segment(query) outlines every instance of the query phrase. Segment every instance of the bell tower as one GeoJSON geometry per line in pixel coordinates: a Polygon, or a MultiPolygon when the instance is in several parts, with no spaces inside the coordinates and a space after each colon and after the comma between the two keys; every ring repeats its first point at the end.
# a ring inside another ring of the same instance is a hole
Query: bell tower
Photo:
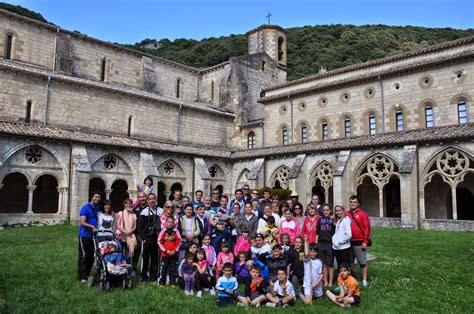
{"type": "Polygon", "coordinates": [[[276,25],[266,24],[258,27],[246,33],[248,40],[248,53],[251,54],[265,52],[279,65],[286,68],[287,64],[287,31],[281,27],[276,25]]]}

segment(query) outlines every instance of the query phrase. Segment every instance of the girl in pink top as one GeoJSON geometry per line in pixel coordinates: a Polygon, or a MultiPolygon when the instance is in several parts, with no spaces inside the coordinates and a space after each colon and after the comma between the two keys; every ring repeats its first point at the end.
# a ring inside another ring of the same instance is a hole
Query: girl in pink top
{"type": "Polygon", "coordinates": [[[243,251],[245,252],[249,252],[250,250],[249,231],[244,225],[241,230],[242,233],[237,240],[237,242],[234,248],[234,255],[237,256],[240,254],[238,253],[243,251]]]}
{"type": "MultiPolygon", "coordinates": [[[[298,223],[292,216],[291,210],[288,208],[286,208],[283,214],[284,214],[285,219],[281,220],[280,225],[279,232],[279,236],[284,233],[288,233],[290,237],[290,245],[294,245],[295,238],[299,236],[300,234],[299,225],[298,223]]],[[[279,239],[279,243],[281,244],[281,239],[279,239]]]]}
{"type": "Polygon", "coordinates": [[[221,251],[218,255],[217,259],[217,263],[216,278],[219,278],[222,273],[223,269],[223,265],[226,263],[230,263],[233,264],[234,262],[234,256],[228,243],[222,243],[221,247],[221,251]]]}
{"type": "Polygon", "coordinates": [[[209,234],[207,234],[203,237],[202,244],[203,242],[202,247],[206,255],[206,259],[207,259],[210,270],[210,274],[213,275],[216,269],[217,258],[216,253],[214,248],[211,244],[211,238],[209,234]]]}

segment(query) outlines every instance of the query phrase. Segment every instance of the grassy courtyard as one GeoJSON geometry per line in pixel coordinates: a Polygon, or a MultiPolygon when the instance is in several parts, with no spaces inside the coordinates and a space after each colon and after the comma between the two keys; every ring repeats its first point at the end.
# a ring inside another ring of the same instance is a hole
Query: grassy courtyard
{"type": "MultiPolygon", "coordinates": [[[[162,287],[158,288],[150,284],[143,286],[135,285],[132,291],[123,291],[118,288],[107,294],[100,293],[98,288],[91,289],[75,280],[77,260],[77,227],[61,226],[10,228],[0,232],[0,313],[73,312],[89,313],[102,311],[113,312],[139,312],[198,313],[215,313],[220,311],[215,305],[215,299],[207,295],[201,299],[194,297],[187,297],[177,288],[162,287]]],[[[378,258],[369,265],[369,288],[362,288],[362,306],[349,311],[382,313],[393,312],[450,312],[455,313],[466,312],[474,312],[472,293],[474,285],[474,277],[471,264],[474,256],[474,233],[464,233],[421,231],[412,231],[393,229],[374,229],[373,234],[374,245],[369,252],[378,258]]],[[[326,300],[320,300],[311,307],[304,306],[301,301],[291,309],[278,309],[285,312],[342,312],[326,300]]],[[[267,308],[254,309],[231,307],[222,312],[253,311],[269,313],[276,310],[267,308]]]]}

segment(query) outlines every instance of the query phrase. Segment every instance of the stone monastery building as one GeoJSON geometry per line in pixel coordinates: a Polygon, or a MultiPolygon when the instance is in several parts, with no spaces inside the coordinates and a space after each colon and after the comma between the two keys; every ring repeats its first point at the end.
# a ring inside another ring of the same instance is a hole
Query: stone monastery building
{"type": "Polygon", "coordinates": [[[174,189],[182,189],[186,195],[199,188],[207,193],[216,186],[229,196],[244,183],[260,188],[266,186],[290,189],[298,193],[304,205],[314,193],[319,193],[325,202],[347,204],[349,195],[358,192],[375,225],[474,231],[474,37],[469,37],[405,53],[325,72],[293,81],[286,81],[286,31],[277,25],[263,25],[248,32],[248,54],[208,68],[199,69],[135,51],[1,10],[0,18],[0,223],[77,221],[79,207],[88,201],[90,191],[99,189],[118,207],[124,197],[136,198],[138,186],[148,174],[155,178],[161,202],[174,189]]]}

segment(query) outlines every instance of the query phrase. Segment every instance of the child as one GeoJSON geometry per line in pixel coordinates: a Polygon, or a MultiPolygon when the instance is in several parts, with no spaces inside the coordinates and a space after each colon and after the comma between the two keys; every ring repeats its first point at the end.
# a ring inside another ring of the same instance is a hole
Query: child
{"type": "Polygon", "coordinates": [[[242,251],[237,254],[239,260],[235,265],[234,267],[236,276],[239,284],[244,284],[250,276],[250,274],[247,259],[248,254],[246,251],[242,251]]]}
{"type": "Polygon", "coordinates": [[[340,306],[350,308],[352,304],[355,306],[361,303],[360,294],[359,284],[355,278],[351,274],[351,269],[348,263],[342,263],[339,267],[339,276],[337,281],[339,288],[339,293],[334,292],[330,290],[326,290],[326,295],[331,301],[340,306]]]}
{"type": "Polygon", "coordinates": [[[301,295],[301,298],[305,304],[312,304],[313,297],[318,298],[322,297],[323,293],[322,287],[322,283],[323,275],[322,270],[323,266],[321,260],[317,259],[318,250],[317,245],[313,243],[309,244],[307,236],[305,239],[304,258],[304,281],[303,285],[304,291],[304,295],[301,295]]]}
{"type": "Polygon", "coordinates": [[[251,269],[250,273],[250,277],[246,281],[245,286],[245,290],[244,294],[239,294],[237,298],[238,302],[237,305],[240,306],[249,306],[247,305],[258,307],[266,300],[266,293],[267,283],[263,278],[261,274],[261,268],[255,264],[251,269]]]}
{"type": "Polygon", "coordinates": [[[127,265],[125,260],[122,254],[118,252],[119,245],[113,241],[105,241],[100,243],[99,247],[102,255],[103,255],[106,262],[108,272],[114,275],[121,275],[127,273],[129,265],[127,265]]]}
{"type": "Polygon", "coordinates": [[[232,263],[225,263],[222,267],[223,275],[217,280],[216,289],[218,292],[218,306],[221,307],[234,303],[235,293],[238,287],[238,283],[236,278],[232,276],[232,263]]]}
{"type": "Polygon", "coordinates": [[[233,264],[234,260],[234,256],[230,250],[230,246],[227,242],[221,244],[221,252],[219,252],[217,259],[217,263],[216,276],[218,279],[221,275],[223,270],[223,266],[226,262],[227,263],[233,264]]]}
{"type": "Polygon", "coordinates": [[[280,245],[277,245],[272,248],[272,253],[267,255],[260,255],[259,260],[263,263],[267,265],[268,269],[268,280],[271,286],[272,284],[277,281],[277,274],[279,269],[286,269],[288,265],[288,259],[286,253],[284,253],[280,245]]]}
{"type": "MultiPolygon", "coordinates": [[[[292,213],[290,209],[286,208],[284,212],[284,215],[285,219],[282,219],[280,223],[279,232],[280,235],[287,232],[290,238],[290,244],[293,245],[296,237],[299,236],[300,231],[299,226],[299,225],[296,220],[292,217],[292,213]]],[[[281,243],[281,238],[280,240],[280,245],[281,243]]]]}
{"type": "Polygon", "coordinates": [[[187,254],[184,259],[184,263],[181,268],[181,273],[182,271],[184,282],[185,280],[185,295],[193,295],[196,284],[195,285],[197,274],[197,268],[195,262],[194,263],[195,256],[191,254],[187,254]]]}
{"type": "Polygon", "coordinates": [[[198,275],[201,285],[199,286],[203,287],[207,291],[213,291],[209,293],[214,296],[214,290],[209,290],[211,289],[213,285],[213,281],[214,281],[209,271],[209,266],[204,250],[200,249],[199,249],[196,254],[197,259],[196,266],[198,271],[198,275]]]}
{"type": "Polygon", "coordinates": [[[274,284],[272,293],[267,293],[267,298],[269,301],[267,304],[268,307],[272,307],[281,306],[286,307],[289,305],[293,305],[295,301],[295,292],[292,284],[287,278],[286,271],[283,269],[278,269],[278,280],[274,284]]]}
{"type": "Polygon", "coordinates": [[[171,216],[166,219],[166,228],[162,229],[158,237],[158,244],[160,248],[161,252],[161,263],[160,272],[159,285],[165,285],[167,276],[169,275],[169,285],[176,285],[176,281],[178,276],[178,252],[182,242],[181,236],[178,230],[174,226],[174,220],[171,216]]]}
{"type": "Polygon", "coordinates": [[[263,234],[265,234],[265,243],[270,245],[272,247],[277,244],[278,234],[278,229],[275,225],[275,219],[272,215],[267,218],[267,226],[263,228],[263,234]]]}
{"type": "Polygon", "coordinates": [[[236,256],[242,251],[246,252],[250,251],[249,231],[247,227],[243,226],[241,230],[242,234],[238,237],[237,242],[234,248],[234,255],[236,256]]]}
{"type": "Polygon", "coordinates": [[[197,242],[200,231],[199,226],[194,216],[193,208],[191,203],[184,204],[184,216],[179,218],[179,230],[183,238],[183,246],[180,252],[180,259],[184,258],[184,247],[186,247],[187,243],[197,242]]]}
{"type": "Polygon", "coordinates": [[[290,237],[288,233],[283,233],[281,234],[280,235],[280,244],[282,248],[285,252],[288,252],[290,250],[291,246],[290,241],[290,237]]]}
{"type": "Polygon", "coordinates": [[[320,217],[316,208],[314,205],[310,204],[307,209],[308,217],[307,215],[304,219],[302,230],[302,236],[304,239],[306,235],[310,244],[313,243],[317,243],[316,230],[318,222],[320,218],[320,217]]]}
{"type": "Polygon", "coordinates": [[[217,260],[216,252],[214,248],[211,244],[211,236],[207,233],[203,238],[202,243],[203,241],[202,248],[206,254],[206,258],[208,262],[210,275],[213,276],[216,270],[216,266],[217,260]]]}
{"type": "Polygon", "coordinates": [[[290,258],[291,267],[290,275],[291,273],[291,280],[295,290],[297,297],[300,291],[303,284],[304,274],[304,263],[303,265],[304,255],[303,240],[300,236],[295,239],[295,246],[293,251],[289,258],[290,258]]]}
{"type": "Polygon", "coordinates": [[[334,270],[333,266],[334,256],[332,246],[332,238],[335,232],[335,221],[331,216],[332,214],[330,206],[328,204],[324,204],[322,209],[323,213],[323,217],[320,218],[317,224],[317,240],[319,251],[319,255],[323,263],[324,267],[324,285],[332,289],[333,285],[334,270]]]}

